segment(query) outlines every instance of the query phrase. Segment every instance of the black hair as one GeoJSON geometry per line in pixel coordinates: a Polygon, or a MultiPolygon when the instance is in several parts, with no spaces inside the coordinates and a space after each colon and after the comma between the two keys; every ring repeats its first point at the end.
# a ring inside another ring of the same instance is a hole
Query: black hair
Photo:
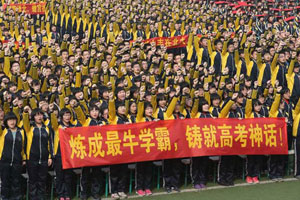
{"type": "MultiPolygon", "coordinates": [[[[14,115],[16,114],[12,112],[8,112],[4,117],[4,126],[7,128],[9,128],[7,123],[9,119],[10,120],[16,120],[16,123],[18,120],[18,119],[16,115],[14,115]]],[[[17,123],[16,124],[17,127],[17,123]]]]}
{"type": "Polygon", "coordinates": [[[209,104],[207,100],[205,98],[201,98],[199,101],[199,105],[198,110],[199,112],[203,112],[202,106],[208,104],[209,104]]]}
{"type": "Polygon", "coordinates": [[[67,108],[63,108],[59,113],[60,118],[62,119],[65,114],[71,114],[71,111],[67,108]]]}
{"type": "Polygon", "coordinates": [[[39,114],[43,114],[43,112],[40,108],[37,108],[33,109],[33,110],[31,114],[31,119],[34,120],[34,117],[39,114]]]}
{"type": "Polygon", "coordinates": [[[216,93],[210,95],[212,96],[209,98],[211,98],[211,102],[213,102],[215,100],[221,100],[220,96],[216,93]]]}

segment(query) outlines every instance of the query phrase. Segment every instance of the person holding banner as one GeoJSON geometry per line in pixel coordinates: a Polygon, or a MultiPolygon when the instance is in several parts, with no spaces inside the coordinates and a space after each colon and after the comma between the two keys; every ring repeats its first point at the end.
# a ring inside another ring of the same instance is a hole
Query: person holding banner
{"type": "Polygon", "coordinates": [[[293,129],[294,142],[295,150],[295,163],[294,176],[298,179],[300,179],[300,99],[299,99],[297,104],[295,107],[293,115],[294,116],[293,129]]]}
{"type": "MultiPolygon", "coordinates": [[[[259,82],[255,81],[253,90],[248,90],[245,112],[246,116],[246,118],[259,118],[266,117],[261,114],[262,109],[262,105],[260,101],[258,100],[257,99],[257,87],[258,83],[259,82]]],[[[261,155],[247,155],[246,169],[247,173],[246,182],[249,183],[255,183],[255,184],[259,183],[259,175],[260,175],[263,158],[261,155]]]]}
{"type": "MultiPolygon", "coordinates": [[[[82,167],[82,172],[80,181],[81,187],[81,191],[80,195],[82,200],[87,200],[88,198],[88,189],[90,184],[91,184],[90,191],[91,191],[91,195],[94,200],[98,200],[100,198],[101,184],[101,180],[102,174],[101,167],[84,167],[83,169],[82,167]]],[[[90,105],[89,108],[89,117],[86,117],[84,112],[81,106],[77,105],[74,109],[79,122],[83,127],[92,126],[98,126],[102,124],[101,120],[100,119],[100,109],[98,106],[94,105],[90,105]]]]}
{"type": "MultiPolygon", "coordinates": [[[[111,194],[112,192],[111,197],[113,199],[123,199],[127,198],[127,196],[125,192],[127,180],[128,165],[126,164],[118,164],[116,165],[111,165],[110,168],[111,194]]],[[[115,102],[114,98],[114,94],[111,92],[109,95],[109,117],[108,121],[110,125],[123,124],[130,124],[131,120],[127,117],[126,112],[126,107],[124,102],[123,101],[119,101],[115,102]]],[[[120,87],[119,91],[125,90],[121,88],[120,87]]]]}
{"type": "MultiPolygon", "coordinates": [[[[234,176],[235,156],[226,155],[224,156],[220,156],[218,166],[218,184],[226,186],[233,186],[234,184],[234,176]]],[[[234,93],[231,98],[225,104],[221,110],[218,117],[221,118],[240,118],[240,117],[236,111],[236,101],[238,97],[238,93],[234,93]]]]}
{"type": "Polygon", "coordinates": [[[0,199],[6,200],[7,199],[21,200],[23,195],[22,196],[22,191],[21,178],[22,168],[26,163],[26,157],[25,153],[26,149],[26,138],[24,130],[17,126],[18,122],[18,119],[14,112],[10,112],[5,115],[4,121],[3,119],[5,128],[0,127],[0,168],[1,184],[1,188],[0,199]]]}
{"type": "Polygon", "coordinates": [[[71,169],[67,169],[65,170],[62,168],[61,151],[59,140],[59,129],[62,129],[75,127],[71,122],[71,112],[68,108],[63,108],[60,112],[58,117],[54,112],[54,104],[50,104],[49,106],[49,110],[51,114],[51,124],[54,131],[54,164],[54,168],[56,175],[56,190],[58,197],[59,200],[70,200],[72,195],[72,185],[73,173],[71,169]],[[59,123],[57,119],[57,118],[60,118],[59,123]]]}
{"type": "MultiPolygon", "coordinates": [[[[274,181],[282,181],[284,175],[284,171],[286,158],[284,155],[272,155],[270,156],[269,167],[269,178],[274,181]]],[[[276,82],[276,86],[277,86],[276,92],[277,92],[273,103],[270,109],[270,117],[283,117],[286,119],[286,123],[288,121],[286,112],[285,111],[285,102],[283,98],[282,97],[282,91],[286,90],[283,87],[279,86],[278,86],[278,82],[276,82]]]]}
{"type": "MultiPolygon", "coordinates": [[[[136,168],[136,181],[136,188],[137,192],[136,193],[140,196],[147,196],[152,195],[151,187],[152,181],[152,170],[153,166],[152,161],[147,161],[149,162],[138,162],[136,168]]],[[[147,102],[144,101],[145,92],[142,89],[140,92],[140,99],[138,103],[138,108],[137,112],[136,123],[145,122],[155,121],[156,120],[153,116],[153,106],[151,103],[147,102]]]]}
{"type": "MultiPolygon", "coordinates": [[[[169,193],[173,190],[177,192],[180,192],[179,186],[180,174],[181,166],[182,164],[180,159],[168,159],[163,161],[163,175],[165,183],[165,189],[167,193],[169,193]]],[[[175,96],[170,96],[171,100],[166,111],[162,113],[160,120],[181,119],[185,118],[184,117],[180,112],[180,102],[178,101],[180,92],[180,86],[177,86],[176,89],[175,93],[172,94],[175,96]]],[[[160,104],[160,102],[157,103],[160,104]]]]}
{"type": "Polygon", "coordinates": [[[27,169],[29,177],[29,193],[32,200],[46,200],[46,187],[47,181],[48,169],[52,164],[53,151],[52,144],[52,133],[49,128],[50,127],[45,126],[43,119],[44,115],[42,110],[38,108],[31,110],[29,106],[24,107],[23,119],[23,123],[25,132],[26,132],[27,142],[26,154],[27,158],[27,169]],[[31,120],[33,121],[32,126],[29,120],[29,112],[31,111],[31,120]]]}
{"type": "MultiPolygon", "coordinates": [[[[206,188],[207,178],[207,173],[209,162],[209,157],[205,156],[201,156],[203,157],[194,157],[192,158],[191,169],[191,174],[192,182],[194,186],[194,188],[199,190],[200,189],[206,188]]],[[[213,117],[209,111],[209,103],[203,98],[202,97],[199,101],[199,104],[197,104],[197,100],[195,103],[198,108],[199,105],[199,111],[195,117],[193,118],[213,118],[213,117]]],[[[198,95],[196,95],[196,98],[198,98],[198,95]]]]}

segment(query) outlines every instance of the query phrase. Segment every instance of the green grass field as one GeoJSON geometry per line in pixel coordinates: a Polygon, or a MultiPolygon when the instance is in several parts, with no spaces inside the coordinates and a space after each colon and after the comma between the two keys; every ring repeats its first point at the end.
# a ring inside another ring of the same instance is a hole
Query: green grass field
{"type": "Polygon", "coordinates": [[[218,189],[206,190],[198,192],[185,192],[173,194],[154,196],[150,197],[138,198],[134,198],[137,199],[160,200],[177,200],[190,199],[195,200],[193,199],[210,200],[295,200],[300,199],[300,181],[288,181],[290,182],[271,183],[246,186],[241,186],[218,189]]]}

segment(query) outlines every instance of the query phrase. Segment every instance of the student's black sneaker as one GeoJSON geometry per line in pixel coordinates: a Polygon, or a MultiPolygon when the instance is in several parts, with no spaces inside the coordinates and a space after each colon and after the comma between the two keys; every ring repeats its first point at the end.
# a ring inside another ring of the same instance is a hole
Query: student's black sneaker
{"type": "Polygon", "coordinates": [[[173,187],[172,189],[177,192],[180,192],[180,189],[177,187],[173,187]]]}
{"type": "Polygon", "coordinates": [[[222,181],[218,181],[218,184],[224,186],[230,186],[230,184],[228,182],[224,181],[220,180],[222,181]]]}
{"type": "Polygon", "coordinates": [[[167,193],[171,193],[172,192],[171,188],[167,188],[165,189],[167,193]]]}

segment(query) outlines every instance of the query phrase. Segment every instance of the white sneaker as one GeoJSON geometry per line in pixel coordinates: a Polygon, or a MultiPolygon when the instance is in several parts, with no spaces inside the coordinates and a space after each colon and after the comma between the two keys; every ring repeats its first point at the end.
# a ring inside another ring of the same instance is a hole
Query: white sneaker
{"type": "Polygon", "coordinates": [[[113,193],[112,195],[111,193],[111,198],[115,200],[120,199],[120,197],[117,193],[113,193]]]}
{"type": "Polygon", "coordinates": [[[120,199],[126,199],[127,197],[127,195],[123,192],[118,192],[118,197],[119,195],[120,199]]]}

